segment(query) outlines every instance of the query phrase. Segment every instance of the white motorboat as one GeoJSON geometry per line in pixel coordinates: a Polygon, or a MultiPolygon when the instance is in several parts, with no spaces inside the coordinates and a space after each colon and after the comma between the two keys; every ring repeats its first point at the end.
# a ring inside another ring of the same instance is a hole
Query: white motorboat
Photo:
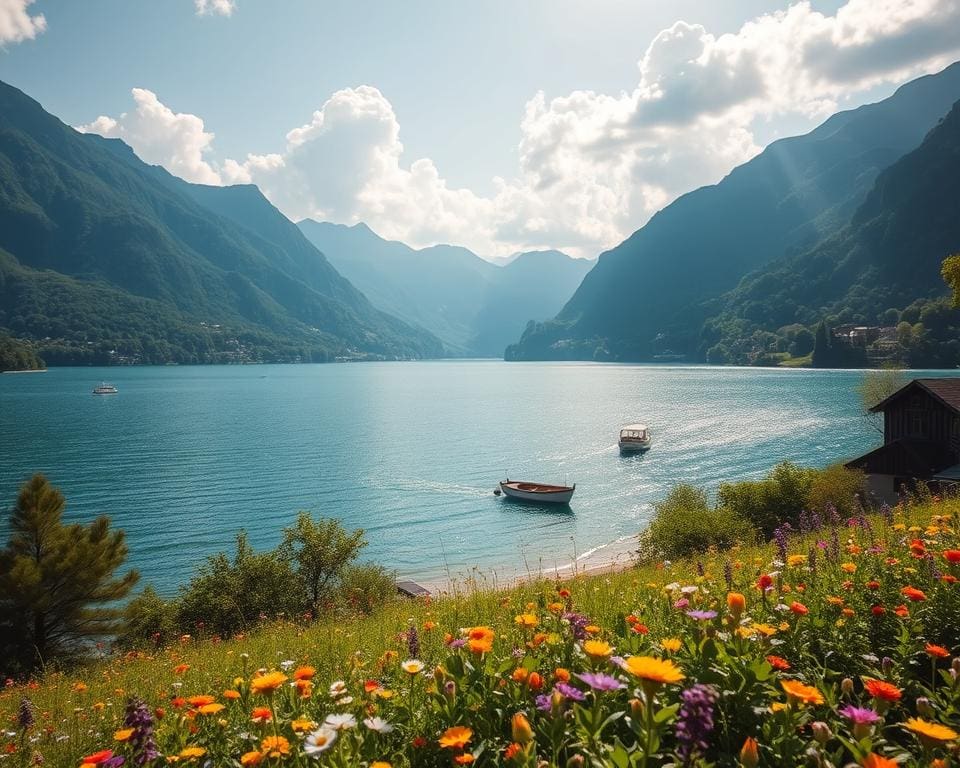
{"type": "Polygon", "coordinates": [[[555,485],[523,481],[512,481],[508,479],[499,483],[499,490],[505,495],[512,498],[528,501],[546,503],[568,504],[573,496],[576,486],[555,485]]]}
{"type": "Polygon", "coordinates": [[[647,426],[642,424],[632,424],[624,427],[620,430],[618,442],[619,448],[622,453],[641,452],[648,450],[651,446],[651,439],[649,430],[647,426]]]}
{"type": "Polygon", "coordinates": [[[104,395],[117,394],[118,390],[116,386],[105,382],[102,382],[92,390],[94,395],[104,395]]]}

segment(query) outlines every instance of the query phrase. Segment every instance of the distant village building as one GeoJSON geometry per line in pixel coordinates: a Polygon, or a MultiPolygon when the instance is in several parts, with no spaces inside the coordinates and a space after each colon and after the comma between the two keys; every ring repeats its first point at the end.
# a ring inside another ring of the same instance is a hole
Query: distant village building
{"type": "Polygon", "coordinates": [[[884,445],[847,463],[847,467],[863,470],[867,475],[868,493],[882,501],[893,503],[902,484],[909,486],[919,480],[938,485],[960,482],[960,378],[923,378],[914,380],[869,410],[884,415],[884,445]]]}

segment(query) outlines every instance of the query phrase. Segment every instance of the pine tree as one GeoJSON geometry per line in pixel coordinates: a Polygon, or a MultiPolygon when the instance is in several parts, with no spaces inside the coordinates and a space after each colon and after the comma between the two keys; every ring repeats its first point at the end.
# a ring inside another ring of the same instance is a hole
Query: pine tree
{"type": "Polygon", "coordinates": [[[0,553],[0,655],[1,663],[26,669],[82,652],[91,639],[111,635],[117,630],[122,611],[115,603],[125,597],[138,579],[137,571],[130,571],[121,577],[114,577],[114,572],[125,562],[128,551],[123,531],[110,529],[109,519],[103,515],[88,525],[63,525],[62,518],[66,504],[63,494],[38,473],[21,487],[10,523],[11,534],[7,545],[0,553]]]}
{"type": "Polygon", "coordinates": [[[831,367],[833,364],[833,356],[829,338],[829,332],[827,327],[825,321],[821,320],[816,331],[811,361],[813,367],[818,368],[831,367]]]}

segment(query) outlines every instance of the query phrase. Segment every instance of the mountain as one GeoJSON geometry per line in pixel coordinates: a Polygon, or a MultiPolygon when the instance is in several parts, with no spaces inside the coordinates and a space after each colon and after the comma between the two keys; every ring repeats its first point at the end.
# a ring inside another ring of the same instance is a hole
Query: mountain
{"type": "Polygon", "coordinates": [[[399,242],[382,239],[364,224],[349,226],[306,220],[297,224],[314,245],[326,254],[332,264],[381,309],[431,331],[457,355],[502,357],[505,346],[517,338],[529,321],[552,317],[574,291],[594,263],[569,257],[557,251],[519,253],[503,266],[491,263],[462,247],[439,245],[418,250],[399,242]]]}
{"type": "Polygon", "coordinates": [[[443,349],[436,338],[375,308],[253,186],[218,188],[191,185],[143,162],[122,141],[78,133],[14,87],[0,83],[0,328],[23,338],[44,340],[37,351],[49,362],[109,362],[108,353],[128,361],[188,362],[437,356],[443,349]]]}
{"type": "Polygon", "coordinates": [[[623,243],[600,256],[598,263],[554,320],[528,329],[519,342],[508,349],[508,359],[585,359],[646,360],[662,355],[697,356],[701,325],[713,309],[709,302],[735,287],[743,276],[778,257],[803,252],[846,223],[867,195],[880,171],[914,148],[960,96],[960,62],[939,73],[909,82],[883,101],[836,114],[807,135],[776,141],[756,157],[735,169],[716,185],[701,188],[675,200],[623,243]]]}
{"type": "Polygon", "coordinates": [[[960,100],[930,132],[921,145],[882,172],[848,225],[807,252],[779,259],[744,278],[736,289],[723,296],[721,312],[705,326],[706,344],[723,345],[722,353],[735,352],[735,343],[760,330],[768,333],[792,324],[812,326],[827,316],[834,322],[886,326],[908,323],[907,340],[898,339],[913,366],[954,367],[960,362],[960,313],[950,307],[940,265],[946,256],[960,251],[960,100]]]}

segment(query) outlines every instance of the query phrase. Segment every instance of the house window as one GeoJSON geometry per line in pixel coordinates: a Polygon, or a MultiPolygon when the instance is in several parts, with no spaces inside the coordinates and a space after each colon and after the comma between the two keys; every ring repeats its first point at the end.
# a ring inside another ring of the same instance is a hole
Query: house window
{"type": "Polygon", "coordinates": [[[923,418],[921,414],[913,413],[910,418],[910,434],[913,436],[924,436],[925,431],[923,418]]]}

